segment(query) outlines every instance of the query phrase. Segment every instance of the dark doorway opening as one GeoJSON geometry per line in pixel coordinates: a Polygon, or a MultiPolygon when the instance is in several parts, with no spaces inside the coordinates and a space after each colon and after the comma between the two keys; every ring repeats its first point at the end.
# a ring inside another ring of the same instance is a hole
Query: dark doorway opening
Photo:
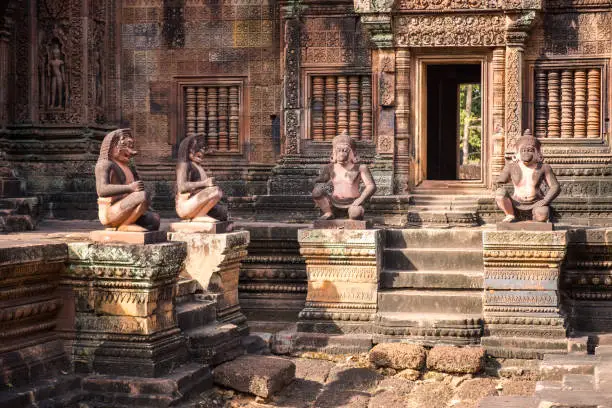
{"type": "Polygon", "coordinates": [[[432,64],[427,67],[427,180],[476,180],[481,178],[481,151],[482,109],[481,64],[432,64]]]}

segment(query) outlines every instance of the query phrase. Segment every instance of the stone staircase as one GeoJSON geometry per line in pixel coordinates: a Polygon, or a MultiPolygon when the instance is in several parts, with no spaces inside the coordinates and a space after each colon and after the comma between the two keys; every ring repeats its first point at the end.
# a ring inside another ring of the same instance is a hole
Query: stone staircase
{"type": "Polygon", "coordinates": [[[470,188],[447,182],[430,180],[413,189],[411,193],[412,204],[409,209],[407,219],[407,225],[411,226],[430,227],[471,227],[480,225],[477,213],[479,200],[489,198],[492,194],[487,190],[476,188],[470,188]]]}
{"type": "Polygon", "coordinates": [[[180,279],[177,285],[176,309],[177,323],[186,339],[187,346],[190,353],[195,360],[204,364],[209,364],[214,366],[242,355],[245,351],[242,345],[242,337],[238,327],[234,324],[217,321],[216,308],[216,300],[214,294],[202,293],[199,289],[199,285],[194,279],[180,279]]]}
{"type": "Polygon", "coordinates": [[[482,329],[483,264],[482,251],[482,231],[475,229],[391,229],[386,232],[386,246],[383,257],[383,268],[380,279],[378,299],[378,311],[375,318],[375,329],[374,342],[409,341],[427,344],[451,344],[462,345],[479,343],[482,329]]]}
{"type": "Polygon", "coordinates": [[[539,364],[539,373],[540,381],[537,382],[535,395],[527,397],[488,397],[482,400],[479,405],[480,408],[512,408],[516,407],[527,408],[553,407],[566,408],[612,408],[612,342],[608,337],[595,350],[595,355],[588,354],[584,351],[572,352],[566,355],[547,354],[539,364]]]}

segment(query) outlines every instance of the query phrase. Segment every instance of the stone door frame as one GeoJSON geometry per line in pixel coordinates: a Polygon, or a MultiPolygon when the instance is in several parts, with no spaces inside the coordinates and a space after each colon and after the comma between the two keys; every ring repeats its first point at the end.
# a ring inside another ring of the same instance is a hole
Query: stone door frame
{"type": "Polygon", "coordinates": [[[414,144],[416,160],[412,161],[412,182],[415,186],[427,179],[427,105],[426,66],[434,64],[481,64],[481,86],[482,102],[481,113],[482,117],[481,142],[481,178],[477,180],[448,180],[451,184],[455,184],[459,187],[469,187],[484,188],[488,185],[490,148],[489,133],[492,127],[492,119],[489,100],[492,95],[491,83],[491,53],[489,49],[469,49],[452,52],[438,52],[432,53],[430,49],[424,52],[417,49],[412,49],[415,66],[414,85],[410,91],[410,99],[414,101],[414,116],[412,132],[414,136],[414,144]]]}

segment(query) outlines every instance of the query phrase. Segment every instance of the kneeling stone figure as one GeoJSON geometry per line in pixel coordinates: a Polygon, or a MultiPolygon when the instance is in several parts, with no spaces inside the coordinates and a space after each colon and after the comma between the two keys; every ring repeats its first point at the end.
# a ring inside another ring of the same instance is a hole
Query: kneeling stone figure
{"type": "Polygon", "coordinates": [[[530,130],[526,130],[517,143],[517,153],[514,159],[504,167],[497,180],[498,187],[496,191],[496,202],[498,206],[506,215],[502,222],[514,222],[518,217],[546,223],[550,217],[550,203],[560,194],[560,187],[550,165],[543,162],[543,158],[540,149],[540,142],[532,136],[530,130]],[[512,194],[502,185],[508,181],[512,182],[514,189],[512,194]],[[549,187],[545,195],[541,188],[545,186],[549,187]]]}
{"type": "Polygon", "coordinates": [[[312,192],[312,196],[316,204],[323,213],[320,219],[331,219],[348,215],[348,219],[361,220],[364,216],[363,204],[376,192],[376,186],[370,171],[365,164],[359,164],[354,141],[348,134],[344,133],[334,138],[332,144],[333,148],[331,162],[321,168],[320,174],[314,183],[331,183],[333,190],[331,194],[326,191],[325,186],[317,185],[312,192]],[[360,182],[364,183],[364,190],[360,192],[360,182]]]}

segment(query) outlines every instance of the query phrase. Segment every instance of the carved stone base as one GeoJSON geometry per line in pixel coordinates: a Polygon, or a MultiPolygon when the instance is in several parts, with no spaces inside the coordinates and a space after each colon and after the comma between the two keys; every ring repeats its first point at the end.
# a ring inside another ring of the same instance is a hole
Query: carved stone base
{"type": "Polygon", "coordinates": [[[153,244],[167,241],[167,233],[164,231],[131,232],[110,230],[97,230],[91,232],[89,237],[91,241],[102,243],[115,243],[138,244],[153,244]]]}
{"type": "Polygon", "coordinates": [[[173,301],[176,291],[176,281],[180,267],[186,255],[185,245],[180,243],[163,243],[143,245],[109,244],[89,243],[69,243],[69,266],[64,273],[63,280],[66,309],[64,313],[75,317],[65,320],[66,325],[62,329],[70,341],[75,371],[141,377],[157,377],[165,375],[186,361],[187,350],[176,321],[173,301]]]}
{"type": "Polygon", "coordinates": [[[337,229],[356,230],[360,230],[367,229],[371,228],[371,222],[363,220],[337,219],[331,220],[317,220],[313,221],[313,229],[337,229]]]}
{"type": "Polygon", "coordinates": [[[229,221],[207,222],[183,221],[181,222],[171,223],[169,229],[170,232],[199,233],[209,233],[214,234],[231,232],[233,228],[233,223],[229,221]]]}
{"type": "Polygon", "coordinates": [[[308,288],[305,308],[299,314],[298,331],[333,333],[372,333],[372,325],[376,311],[378,282],[381,265],[383,232],[378,230],[304,229],[298,231],[298,240],[300,244],[300,251],[306,260],[308,280],[308,288]]]}
{"type": "Polygon", "coordinates": [[[561,313],[558,287],[560,268],[566,253],[567,243],[567,231],[485,231],[483,235],[485,275],[485,296],[484,300],[485,334],[481,341],[490,355],[497,357],[522,358],[540,358],[546,353],[567,353],[565,318],[561,313]]]}
{"type": "Polygon", "coordinates": [[[249,239],[249,231],[239,231],[231,233],[217,234],[174,232],[169,233],[169,241],[185,242],[187,246],[187,256],[180,277],[196,280],[207,295],[213,296],[216,301],[216,310],[217,320],[222,323],[230,323],[237,326],[240,335],[248,335],[248,328],[245,317],[240,310],[238,295],[239,269],[241,261],[246,258],[249,239]]]}
{"type": "Polygon", "coordinates": [[[552,223],[547,222],[527,221],[520,221],[516,222],[501,222],[496,224],[497,230],[500,231],[553,231],[554,227],[552,223]]]}
{"type": "Polygon", "coordinates": [[[194,363],[177,368],[163,377],[155,378],[132,377],[112,375],[92,375],[85,378],[82,385],[84,391],[88,393],[87,404],[93,407],[165,407],[172,406],[186,398],[189,393],[204,391],[212,386],[212,377],[209,367],[194,363]]]}
{"type": "Polygon", "coordinates": [[[58,314],[62,306],[62,301],[56,291],[67,254],[66,244],[50,243],[44,244],[14,241],[1,243],[0,252],[0,390],[27,385],[42,378],[58,375],[60,371],[68,368],[69,362],[62,344],[54,330],[56,326],[58,314]]]}

